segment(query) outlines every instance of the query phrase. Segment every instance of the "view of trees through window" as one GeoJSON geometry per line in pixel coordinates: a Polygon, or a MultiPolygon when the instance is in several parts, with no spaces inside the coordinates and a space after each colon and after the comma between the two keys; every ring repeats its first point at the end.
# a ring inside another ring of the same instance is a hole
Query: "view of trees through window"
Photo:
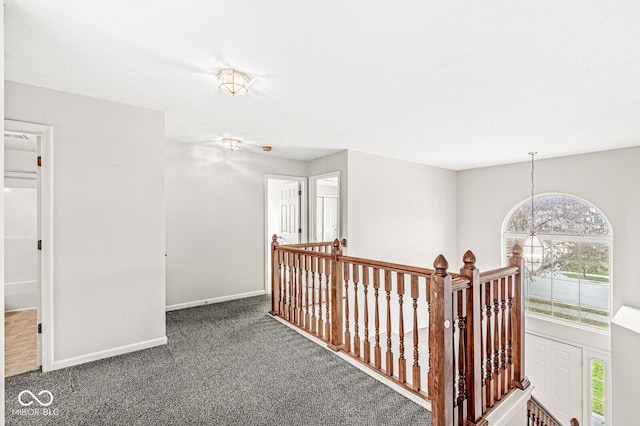
{"type": "MultiPolygon", "coordinates": [[[[611,237],[610,227],[602,213],[592,205],[579,199],[566,195],[551,195],[534,196],[535,231],[544,244],[544,260],[540,269],[535,272],[526,271],[525,275],[526,309],[530,312],[601,328],[609,328],[610,305],[611,237]]],[[[524,202],[513,211],[506,221],[503,235],[506,254],[510,254],[512,246],[517,243],[522,244],[531,231],[531,200],[524,202]]]]}

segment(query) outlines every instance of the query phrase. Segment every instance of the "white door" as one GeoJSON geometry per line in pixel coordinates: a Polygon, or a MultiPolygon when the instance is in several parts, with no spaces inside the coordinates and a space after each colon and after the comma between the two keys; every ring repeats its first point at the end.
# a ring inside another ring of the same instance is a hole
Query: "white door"
{"type": "Polygon", "coordinates": [[[525,333],[525,362],[526,374],[534,388],[533,395],[563,424],[569,424],[571,418],[576,418],[582,425],[582,349],[568,344],[525,333]]]}
{"type": "Polygon", "coordinates": [[[280,244],[293,244],[300,243],[302,231],[301,226],[301,190],[299,182],[289,182],[281,184],[280,191],[280,218],[279,216],[280,230],[277,236],[281,237],[280,244]]]}
{"type": "Polygon", "coordinates": [[[338,206],[337,197],[323,197],[323,239],[320,241],[332,241],[337,238],[337,228],[338,206]]]}

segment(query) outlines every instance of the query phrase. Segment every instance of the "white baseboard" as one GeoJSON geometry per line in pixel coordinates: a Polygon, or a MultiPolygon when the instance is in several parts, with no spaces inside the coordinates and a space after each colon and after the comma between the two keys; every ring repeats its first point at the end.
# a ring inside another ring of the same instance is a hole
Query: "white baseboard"
{"type": "Polygon", "coordinates": [[[53,362],[53,366],[52,370],[56,370],[90,362],[115,356],[163,345],[167,343],[167,336],[118,347],[65,359],[53,362]]]}
{"type": "Polygon", "coordinates": [[[31,307],[21,308],[9,310],[5,310],[5,313],[19,312],[29,310],[37,310],[37,307],[35,306],[31,307]]]}
{"type": "Polygon", "coordinates": [[[238,294],[207,299],[177,304],[170,305],[166,306],[166,312],[170,311],[183,309],[217,303],[233,300],[257,296],[267,294],[264,289],[256,291],[238,294]]]}
{"type": "Polygon", "coordinates": [[[389,387],[406,398],[423,407],[430,411],[432,407],[430,402],[422,398],[407,390],[393,381],[375,372],[370,368],[357,361],[350,356],[340,351],[336,352],[327,347],[325,342],[294,326],[280,317],[272,316],[272,317],[290,328],[296,331],[303,336],[317,344],[323,347],[330,352],[341,358],[365,373],[380,382],[389,387]]]}

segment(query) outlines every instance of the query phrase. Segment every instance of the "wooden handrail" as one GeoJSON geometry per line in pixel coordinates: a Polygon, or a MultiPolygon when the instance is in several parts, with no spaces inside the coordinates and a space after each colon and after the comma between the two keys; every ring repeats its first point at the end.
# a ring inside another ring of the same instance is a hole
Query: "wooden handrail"
{"type": "Polygon", "coordinates": [[[386,262],[349,256],[339,255],[338,260],[344,263],[354,264],[388,270],[400,273],[413,274],[425,277],[429,277],[433,274],[434,270],[425,268],[415,267],[401,264],[386,262]]]}
{"type": "Polygon", "coordinates": [[[508,267],[499,268],[488,271],[484,271],[480,273],[480,281],[484,283],[490,281],[500,278],[509,276],[515,274],[519,272],[519,266],[506,266],[508,267]]]}
{"type": "Polygon", "coordinates": [[[515,244],[507,267],[481,272],[475,268],[476,257],[469,250],[463,257],[464,265],[459,274],[447,271],[448,261],[441,255],[436,258],[432,269],[343,255],[341,248],[345,242],[279,245],[275,235],[272,240],[272,315],[278,316],[324,341],[331,349],[345,353],[412,392],[430,401],[432,406],[432,425],[437,426],[451,426],[455,418],[458,424],[482,426],[487,424],[485,416],[504,400],[512,390],[528,388],[529,383],[524,374],[524,309],[521,247],[515,244]],[[309,247],[330,247],[331,251],[309,250],[309,247]]]}
{"type": "Polygon", "coordinates": [[[302,248],[296,247],[289,245],[279,245],[277,248],[278,251],[293,253],[297,253],[303,255],[311,255],[322,258],[331,258],[331,252],[319,252],[306,250],[302,248]]]}

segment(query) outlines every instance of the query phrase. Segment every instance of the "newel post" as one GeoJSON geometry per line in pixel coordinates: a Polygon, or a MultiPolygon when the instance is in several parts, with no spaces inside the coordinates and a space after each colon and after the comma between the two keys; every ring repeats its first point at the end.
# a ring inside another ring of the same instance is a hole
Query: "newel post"
{"type": "Polygon", "coordinates": [[[279,301],[280,291],[280,265],[278,260],[279,256],[277,250],[279,244],[277,240],[278,238],[276,234],[272,235],[271,250],[271,266],[272,274],[271,272],[272,292],[272,307],[270,313],[271,315],[278,316],[280,313],[280,305],[279,301]]]}
{"type": "Polygon", "coordinates": [[[466,334],[466,366],[467,418],[467,425],[486,424],[485,422],[479,422],[482,418],[482,364],[481,351],[482,341],[481,320],[482,310],[481,295],[480,274],[479,270],[475,267],[476,258],[472,251],[467,251],[463,257],[464,266],[460,271],[460,275],[467,277],[470,281],[471,288],[466,291],[466,314],[465,328],[466,334]]]}
{"type": "Polygon", "coordinates": [[[452,285],[451,278],[447,273],[448,263],[443,255],[439,255],[434,262],[435,271],[431,276],[429,289],[431,305],[431,311],[429,321],[429,348],[431,355],[431,371],[433,387],[430,391],[432,407],[432,426],[453,426],[454,411],[453,406],[453,335],[452,306],[452,285]]]}
{"type": "Polygon", "coordinates": [[[339,240],[335,239],[332,247],[330,264],[331,264],[330,300],[331,320],[331,335],[328,347],[335,351],[339,351],[343,344],[343,308],[342,302],[343,298],[342,285],[343,270],[342,263],[338,257],[342,255],[341,244],[339,240]]]}
{"type": "Polygon", "coordinates": [[[514,383],[517,388],[523,390],[529,387],[530,384],[528,379],[525,375],[525,349],[524,345],[525,339],[525,333],[524,314],[525,310],[524,303],[524,284],[523,277],[525,269],[521,246],[517,244],[512,247],[512,255],[509,259],[509,266],[516,266],[520,269],[514,277],[514,295],[512,315],[513,327],[513,351],[514,373],[514,383]]]}

